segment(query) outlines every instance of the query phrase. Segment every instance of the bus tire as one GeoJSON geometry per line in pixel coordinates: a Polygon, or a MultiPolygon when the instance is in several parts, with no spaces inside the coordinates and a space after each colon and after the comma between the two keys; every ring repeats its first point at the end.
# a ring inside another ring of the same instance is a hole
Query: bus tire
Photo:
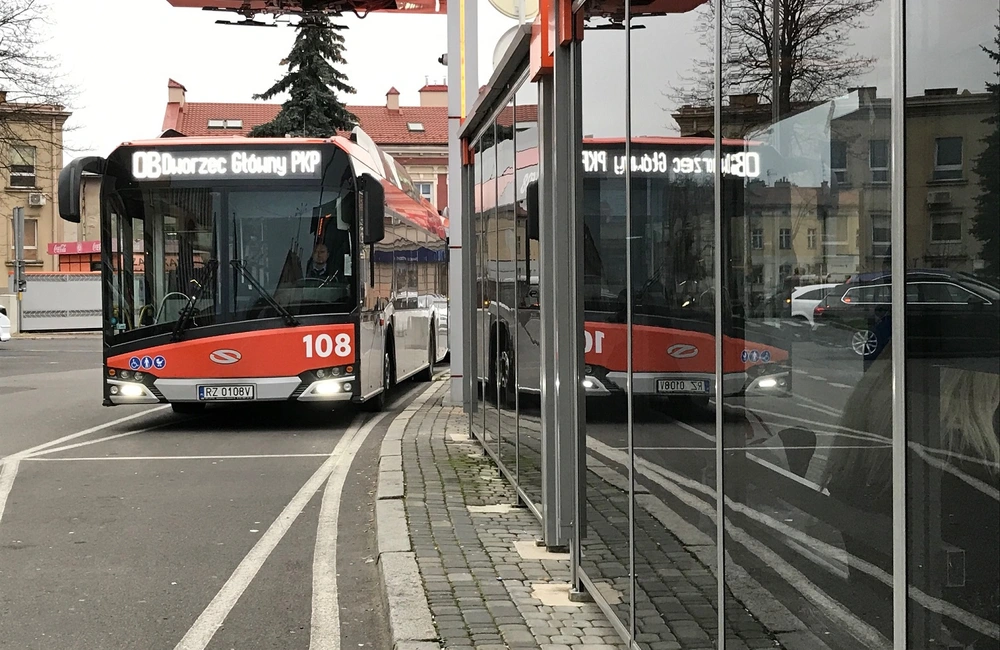
{"type": "Polygon", "coordinates": [[[393,370],[394,360],[394,351],[391,338],[387,338],[383,354],[383,366],[382,373],[383,387],[382,391],[364,403],[368,411],[379,412],[384,410],[388,401],[388,396],[394,382],[394,375],[393,370]]]}
{"type": "Polygon", "coordinates": [[[500,353],[497,360],[500,407],[505,408],[515,409],[517,393],[515,353],[513,343],[506,328],[500,329],[501,346],[500,353]]]}
{"type": "Polygon", "coordinates": [[[417,380],[421,382],[429,382],[433,380],[434,371],[434,367],[436,359],[436,339],[433,324],[429,334],[428,353],[428,367],[417,375],[417,380]]]}
{"type": "Polygon", "coordinates": [[[203,403],[181,402],[183,403],[172,403],[171,407],[174,413],[184,415],[193,415],[202,413],[205,409],[206,405],[203,403]]]}

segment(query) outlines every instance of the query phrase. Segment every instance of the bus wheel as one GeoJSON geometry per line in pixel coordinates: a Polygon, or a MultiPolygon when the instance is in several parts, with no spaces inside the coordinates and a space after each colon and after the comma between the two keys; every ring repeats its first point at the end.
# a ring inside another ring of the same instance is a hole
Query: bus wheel
{"type": "Polygon", "coordinates": [[[383,356],[383,390],[377,395],[369,399],[365,404],[368,410],[376,412],[384,410],[388,400],[388,394],[392,384],[392,367],[390,350],[387,346],[383,356]]]}
{"type": "Polygon", "coordinates": [[[433,326],[429,336],[428,353],[428,366],[426,370],[420,372],[417,376],[417,380],[421,382],[428,382],[432,381],[434,373],[434,367],[436,359],[436,342],[433,326]]]}
{"type": "Polygon", "coordinates": [[[514,353],[512,343],[506,333],[502,331],[503,340],[497,368],[499,385],[500,406],[506,408],[514,408],[516,403],[516,385],[514,353]]]}
{"type": "Polygon", "coordinates": [[[205,409],[206,405],[203,403],[174,403],[170,405],[174,413],[186,415],[192,415],[202,413],[205,409]]]}

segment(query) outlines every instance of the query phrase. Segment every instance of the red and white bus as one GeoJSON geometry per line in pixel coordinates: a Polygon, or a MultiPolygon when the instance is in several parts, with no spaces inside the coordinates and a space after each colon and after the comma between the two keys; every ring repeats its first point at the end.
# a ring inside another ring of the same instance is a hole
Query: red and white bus
{"type": "MultiPolygon", "coordinates": [[[[710,399],[715,394],[715,299],[714,295],[715,215],[715,147],[713,138],[636,137],[631,142],[630,161],[626,161],[624,140],[585,138],[581,166],[583,176],[585,389],[589,396],[623,395],[629,382],[627,306],[631,300],[632,330],[632,391],[638,395],[710,399]],[[626,164],[631,165],[631,291],[627,291],[626,218],[626,164]]],[[[490,262],[481,274],[478,325],[483,341],[478,354],[480,382],[497,385],[501,399],[510,399],[515,391],[538,392],[539,331],[536,247],[518,244],[515,260],[490,262]]],[[[723,393],[730,396],[749,393],[787,395],[791,386],[789,347],[776,330],[746,318],[757,298],[749,281],[733,268],[728,268],[724,278],[723,349],[723,393]]],[[[740,235],[746,228],[746,187],[761,175],[761,159],[753,144],[742,140],[723,140],[722,177],[724,265],[748,262],[752,243],[740,235]]],[[[537,177],[537,153],[532,142],[516,153],[516,168],[491,179],[490,169],[483,176],[475,210],[481,222],[516,220],[518,243],[532,239],[532,208],[527,196],[537,177]]]]}
{"type": "Polygon", "coordinates": [[[60,173],[60,217],[77,223],[81,218],[80,179],[85,172],[102,176],[101,213],[105,405],[170,403],[177,412],[196,411],[213,402],[276,401],[341,403],[352,402],[382,408],[391,385],[415,375],[430,380],[434,363],[447,355],[447,222],[418,192],[403,168],[357,128],[350,136],[325,139],[165,138],[124,143],[107,158],[89,157],[75,160],[60,173]]]}

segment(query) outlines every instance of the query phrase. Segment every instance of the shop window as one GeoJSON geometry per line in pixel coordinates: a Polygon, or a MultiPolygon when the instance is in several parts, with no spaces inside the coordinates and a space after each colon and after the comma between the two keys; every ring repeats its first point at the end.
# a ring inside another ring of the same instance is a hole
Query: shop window
{"type": "Polygon", "coordinates": [[[889,183],[889,144],[888,140],[871,140],[869,149],[870,167],[872,174],[872,183],[889,183]]]}
{"type": "Polygon", "coordinates": [[[779,248],[782,250],[790,250],[792,247],[792,230],[789,228],[781,228],[779,232],[779,248]]]}
{"type": "Polygon", "coordinates": [[[962,240],[962,219],[960,214],[936,214],[931,216],[931,243],[960,243],[962,240]]]}
{"type": "Polygon", "coordinates": [[[36,148],[32,146],[22,145],[15,145],[11,147],[10,171],[10,187],[36,187],[36,148]]]}
{"type": "Polygon", "coordinates": [[[945,137],[936,139],[935,148],[934,180],[948,180],[961,179],[963,175],[963,139],[959,137],[945,137]]]}

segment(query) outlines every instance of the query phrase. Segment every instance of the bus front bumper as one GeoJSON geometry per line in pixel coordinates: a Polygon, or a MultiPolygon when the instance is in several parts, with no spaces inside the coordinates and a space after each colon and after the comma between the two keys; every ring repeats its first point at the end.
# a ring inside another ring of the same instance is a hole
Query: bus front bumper
{"type": "Polygon", "coordinates": [[[255,402],[292,401],[325,402],[350,402],[354,396],[356,377],[348,376],[304,381],[301,377],[208,379],[196,378],[174,379],[157,379],[151,383],[107,379],[108,389],[108,400],[115,405],[129,404],[234,402],[247,401],[255,402]],[[202,391],[203,387],[214,390],[202,391]]]}

